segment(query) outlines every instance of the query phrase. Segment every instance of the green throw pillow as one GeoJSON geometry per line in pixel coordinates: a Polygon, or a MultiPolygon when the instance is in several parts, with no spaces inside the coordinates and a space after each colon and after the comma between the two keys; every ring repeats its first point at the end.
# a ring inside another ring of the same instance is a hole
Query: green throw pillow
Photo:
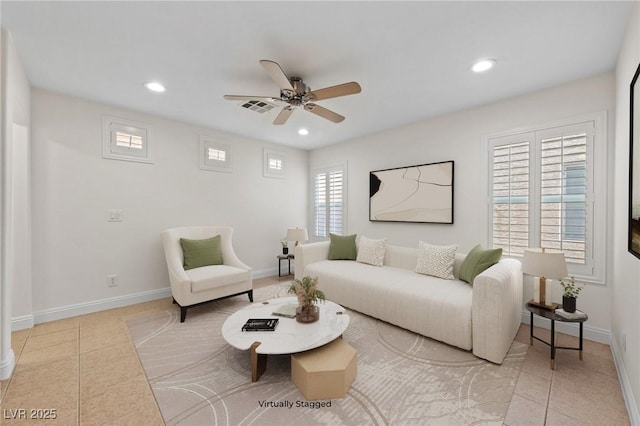
{"type": "Polygon", "coordinates": [[[182,247],[184,259],[183,264],[185,270],[212,265],[219,265],[223,264],[221,245],[221,239],[220,234],[216,236],[208,239],[196,240],[180,238],[180,243],[182,247]]]}
{"type": "Polygon", "coordinates": [[[330,234],[330,239],[329,260],[356,260],[357,255],[356,246],[356,234],[344,236],[332,234],[330,234]]]}
{"type": "Polygon", "coordinates": [[[468,254],[462,264],[459,273],[459,279],[473,285],[475,277],[499,261],[502,255],[502,248],[484,250],[481,245],[476,245],[468,254]]]}

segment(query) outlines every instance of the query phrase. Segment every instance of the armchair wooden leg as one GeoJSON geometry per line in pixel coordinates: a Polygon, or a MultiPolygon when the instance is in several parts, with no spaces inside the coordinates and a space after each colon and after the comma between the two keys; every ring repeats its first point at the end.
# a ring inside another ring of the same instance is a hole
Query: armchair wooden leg
{"type": "Polygon", "coordinates": [[[187,308],[185,307],[180,306],[180,312],[181,318],[180,322],[182,323],[184,322],[186,318],[187,308]]]}
{"type": "Polygon", "coordinates": [[[250,302],[253,303],[253,290],[249,290],[251,291],[248,291],[248,297],[250,302]]]}

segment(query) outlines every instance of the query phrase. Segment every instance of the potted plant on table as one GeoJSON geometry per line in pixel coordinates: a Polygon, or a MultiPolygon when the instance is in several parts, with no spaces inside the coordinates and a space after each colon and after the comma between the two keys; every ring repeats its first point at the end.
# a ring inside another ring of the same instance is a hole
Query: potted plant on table
{"type": "Polygon", "coordinates": [[[325,301],[325,295],[321,290],[317,289],[318,279],[317,277],[313,278],[309,276],[304,276],[301,281],[297,279],[293,281],[288,290],[288,292],[296,295],[298,299],[298,307],[296,311],[296,321],[306,323],[317,321],[319,318],[319,308],[316,303],[325,301]]]}
{"type": "Polygon", "coordinates": [[[288,242],[286,239],[282,239],[281,242],[283,255],[287,255],[288,253],[288,242]]]}
{"type": "Polygon", "coordinates": [[[563,302],[562,304],[564,311],[572,313],[576,311],[576,302],[577,298],[583,287],[576,284],[575,277],[572,276],[567,279],[560,279],[560,284],[563,289],[563,302]]]}

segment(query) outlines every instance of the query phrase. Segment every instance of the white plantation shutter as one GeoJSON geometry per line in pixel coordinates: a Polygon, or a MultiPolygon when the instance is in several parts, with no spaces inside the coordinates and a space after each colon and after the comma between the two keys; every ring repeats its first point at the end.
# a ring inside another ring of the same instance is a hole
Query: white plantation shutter
{"type": "Polygon", "coordinates": [[[578,133],[541,139],[541,160],[540,171],[541,181],[540,200],[541,220],[540,247],[562,250],[567,261],[580,264],[585,264],[587,259],[587,203],[588,187],[587,164],[587,133],[583,131],[578,133]]]}
{"type": "Polygon", "coordinates": [[[151,130],[149,126],[143,123],[121,118],[108,116],[103,116],[102,157],[110,159],[149,163],[153,163],[149,147],[151,130]]]}
{"type": "Polygon", "coordinates": [[[345,220],[345,207],[346,203],[345,194],[345,179],[343,166],[334,168],[319,170],[313,172],[313,203],[312,207],[313,213],[313,236],[318,237],[328,237],[329,233],[342,234],[345,228],[344,224],[345,220]]]}
{"type": "Polygon", "coordinates": [[[595,265],[594,223],[595,207],[594,150],[595,121],[586,121],[581,123],[542,129],[531,132],[498,137],[489,139],[488,191],[489,203],[489,246],[502,248],[505,255],[519,257],[527,247],[540,247],[562,250],[568,263],[569,273],[584,276],[596,276],[595,265]]]}
{"type": "Polygon", "coordinates": [[[494,146],[492,152],[492,232],[492,247],[502,247],[504,255],[522,255],[525,248],[529,247],[529,234],[530,222],[529,218],[530,186],[530,142],[526,138],[518,141],[494,146]]]}
{"type": "Polygon", "coordinates": [[[143,137],[138,135],[117,131],[115,138],[115,142],[116,146],[120,147],[136,149],[143,149],[143,137]]]}

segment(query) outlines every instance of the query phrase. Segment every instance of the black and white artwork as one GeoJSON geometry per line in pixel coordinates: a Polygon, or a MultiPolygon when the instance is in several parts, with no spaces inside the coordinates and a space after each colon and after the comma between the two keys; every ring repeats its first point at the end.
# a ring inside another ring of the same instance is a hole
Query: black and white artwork
{"type": "Polygon", "coordinates": [[[640,259],[640,80],[640,64],[631,82],[630,105],[630,141],[629,192],[629,216],[628,247],[628,251],[640,259]]]}
{"type": "Polygon", "coordinates": [[[375,171],[370,171],[370,192],[369,217],[370,221],[433,223],[453,224],[453,201],[454,161],[443,162],[375,171]]]}

